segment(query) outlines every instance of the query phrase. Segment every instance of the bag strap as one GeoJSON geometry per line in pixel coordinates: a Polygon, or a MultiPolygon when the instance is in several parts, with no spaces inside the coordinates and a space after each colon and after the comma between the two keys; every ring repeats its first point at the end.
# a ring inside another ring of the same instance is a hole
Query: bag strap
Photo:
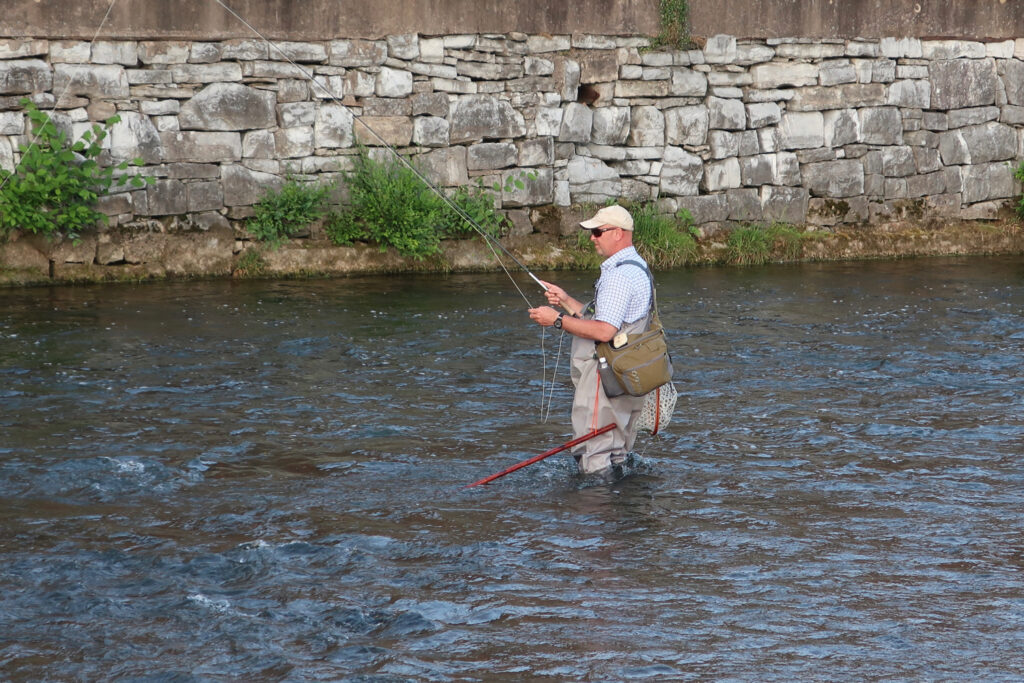
{"type": "Polygon", "coordinates": [[[619,262],[614,266],[617,268],[624,265],[632,265],[642,269],[648,277],[651,289],[651,302],[649,308],[648,317],[650,318],[649,329],[655,326],[661,327],[660,318],[658,314],[656,300],[656,290],[653,275],[650,269],[643,262],[630,259],[619,262]]]}

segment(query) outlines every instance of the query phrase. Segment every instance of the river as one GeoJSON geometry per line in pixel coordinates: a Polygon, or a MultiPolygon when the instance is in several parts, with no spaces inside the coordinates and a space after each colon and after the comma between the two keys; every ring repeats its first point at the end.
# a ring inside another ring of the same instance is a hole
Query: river
{"type": "MultiPolygon", "coordinates": [[[[563,453],[475,489],[463,486],[568,440],[568,345],[530,325],[524,301],[503,273],[297,281],[183,282],[6,290],[0,307],[0,680],[490,681],[1020,679],[1024,648],[1024,264],[1020,258],[943,259],[684,270],[658,273],[660,310],[675,353],[679,402],[667,432],[639,440],[637,464],[616,482],[582,477],[563,453]]],[[[593,272],[541,274],[582,296],[593,282],[593,272]]],[[[527,297],[540,304],[541,295],[517,274],[527,297]]]]}

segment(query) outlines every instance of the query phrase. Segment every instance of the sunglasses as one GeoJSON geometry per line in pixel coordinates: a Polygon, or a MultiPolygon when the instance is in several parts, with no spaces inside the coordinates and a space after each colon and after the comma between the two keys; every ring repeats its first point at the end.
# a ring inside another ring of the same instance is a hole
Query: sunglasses
{"type": "Polygon", "coordinates": [[[621,229],[617,227],[610,227],[608,228],[598,228],[586,229],[594,238],[599,237],[605,233],[614,230],[621,229]]]}

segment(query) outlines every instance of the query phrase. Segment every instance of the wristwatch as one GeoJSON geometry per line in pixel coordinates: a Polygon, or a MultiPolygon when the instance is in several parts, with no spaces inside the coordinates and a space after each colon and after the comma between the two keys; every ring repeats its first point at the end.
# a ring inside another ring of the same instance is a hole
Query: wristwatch
{"type": "Polygon", "coordinates": [[[553,323],[553,327],[558,329],[562,329],[563,325],[563,321],[564,313],[559,313],[557,317],[553,323]]]}

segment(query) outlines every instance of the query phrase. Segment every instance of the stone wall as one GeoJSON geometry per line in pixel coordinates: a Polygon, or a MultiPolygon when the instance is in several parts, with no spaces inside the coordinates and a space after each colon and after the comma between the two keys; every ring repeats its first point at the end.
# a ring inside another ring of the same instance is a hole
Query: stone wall
{"type": "MultiPolygon", "coordinates": [[[[496,202],[511,215],[517,234],[572,229],[571,220],[551,223],[552,208],[612,199],[657,200],[665,213],[687,208],[699,224],[712,227],[731,222],[780,221],[824,226],[871,223],[906,218],[976,219],[994,217],[1020,189],[1012,178],[1013,165],[1024,156],[1024,39],[989,42],[887,38],[877,40],[739,39],[719,34],[691,51],[649,50],[646,37],[510,34],[400,35],[378,40],[347,39],[269,44],[261,40],[191,41],[79,41],[27,39],[0,41],[0,166],[11,169],[28,135],[18,100],[28,94],[73,135],[117,112],[121,117],[108,141],[112,159],[142,158],[155,182],[145,190],[113,195],[102,204],[114,225],[169,233],[236,229],[262,195],[289,174],[305,179],[330,178],[348,168],[357,145],[380,146],[381,140],[416,159],[441,187],[528,177],[524,188],[501,193],[496,202]]],[[[99,241],[96,263],[132,262],[111,229],[99,241]]]]}

